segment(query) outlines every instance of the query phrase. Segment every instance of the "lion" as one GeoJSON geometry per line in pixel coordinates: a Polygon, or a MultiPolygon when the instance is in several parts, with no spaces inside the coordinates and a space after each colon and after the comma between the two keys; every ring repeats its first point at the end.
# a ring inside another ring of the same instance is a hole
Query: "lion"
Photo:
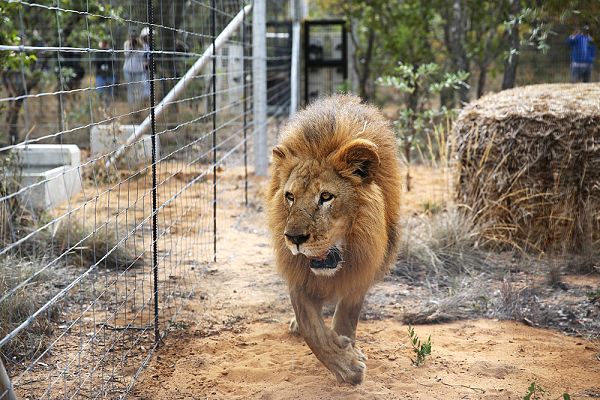
{"type": "Polygon", "coordinates": [[[296,115],[285,127],[279,142],[273,149],[270,183],[267,192],[268,224],[271,232],[277,268],[287,284],[295,316],[290,325],[291,330],[301,334],[313,353],[336,377],[339,383],[361,384],[366,372],[365,355],[355,346],[356,328],[365,295],[374,282],[386,272],[396,259],[399,239],[399,215],[401,176],[396,141],[390,125],[376,108],[361,103],[359,98],[351,95],[336,95],[318,101],[296,115]],[[336,304],[332,329],[325,325],[322,315],[322,306],[327,302],[336,304]]]}

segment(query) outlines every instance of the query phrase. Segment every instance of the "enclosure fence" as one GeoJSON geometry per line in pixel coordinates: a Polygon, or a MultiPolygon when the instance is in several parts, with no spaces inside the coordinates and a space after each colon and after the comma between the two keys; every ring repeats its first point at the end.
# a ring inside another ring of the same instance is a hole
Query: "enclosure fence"
{"type": "Polygon", "coordinates": [[[4,2],[0,9],[9,22],[1,29],[14,31],[15,42],[0,42],[2,83],[0,98],[0,245],[0,399],[9,399],[13,390],[22,399],[124,398],[132,389],[137,378],[174,323],[185,302],[195,295],[203,276],[218,259],[217,246],[222,231],[231,228],[220,223],[219,211],[253,201],[248,195],[254,163],[253,138],[260,129],[269,129],[290,112],[290,51],[285,34],[270,31],[266,36],[266,99],[257,104],[253,87],[253,4],[239,0],[144,0],[74,1],[37,0],[4,2]],[[267,118],[258,125],[253,117],[256,106],[266,109],[267,118]]]}

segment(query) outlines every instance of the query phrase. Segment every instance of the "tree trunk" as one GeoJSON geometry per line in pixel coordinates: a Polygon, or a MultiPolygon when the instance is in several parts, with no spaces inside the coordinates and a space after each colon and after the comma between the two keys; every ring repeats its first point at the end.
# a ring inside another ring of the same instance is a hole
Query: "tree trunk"
{"type": "MultiPolygon", "coordinates": [[[[450,6],[451,10],[446,10],[445,15],[446,19],[445,30],[445,40],[450,56],[454,72],[462,71],[469,72],[469,60],[466,49],[466,31],[468,19],[467,8],[464,0],[453,0],[450,6]]],[[[459,99],[462,104],[469,103],[469,87],[461,86],[458,90],[459,99]]]]}
{"type": "MultiPolygon", "coordinates": [[[[407,106],[412,112],[408,126],[404,128],[410,132],[409,136],[405,134],[403,139],[404,149],[404,153],[407,165],[406,182],[406,186],[407,192],[411,191],[412,186],[411,183],[410,169],[411,161],[411,154],[412,144],[419,133],[415,127],[416,121],[416,115],[422,111],[421,108],[420,99],[421,91],[419,86],[415,81],[415,86],[413,92],[407,94],[407,106]]],[[[418,69],[417,65],[413,64],[413,69],[418,69]]]]}
{"type": "MultiPolygon", "coordinates": [[[[32,73],[31,76],[26,77],[25,83],[20,72],[9,71],[5,71],[1,74],[2,82],[7,94],[11,97],[18,97],[23,96],[36,87],[40,80],[40,74],[32,73]]],[[[18,125],[19,114],[25,99],[21,98],[20,99],[9,101],[6,116],[6,121],[9,127],[8,129],[9,139],[11,144],[16,144],[20,141],[18,125]]]]}
{"type": "Polygon", "coordinates": [[[482,64],[478,66],[479,68],[479,75],[477,85],[477,99],[478,99],[483,96],[485,88],[487,76],[488,65],[486,64],[482,64]]]}
{"type": "Polygon", "coordinates": [[[7,123],[9,127],[9,136],[11,145],[17,144],[19,142],[18,121],[19,113],[24,99],[17,99],[19,100],[10,101],[8,110],[6,118],[7,123]]]}
{"type": "Polygon", "coordinates": [[[364,101],[368,101],[373,96],[371,85],[372,78],[371,77],[371,65],[373,50],[375,39],[375,34],[373,30],[370,30],[367,42],[367,48],[364,56],[355,61],[354,65],[355,64],[359,78],[359,86],[360,96],[364,101]],[[362,70],[360,69],[359,64],[362,66],[362,70]]]}
{"type": "Polygon", "coordinates": [[[520,12],[520,0],[510,0],[510,8],[511,16],[515,18],[515,22],[512,26],[508,34],[509,50],[509,56],[505,63],[505,66],[502,84],[502,90],[515,87],[515,86],[520,47],[519,28],[520,30],[518,16],[520,12]]]}
{"type": "MultiPolygon", "coordinates": [[[[48,59],[37,60],[33,65],[27,67],[28,72],[6,70],[0,72],[0,78],[8,96],[13,97],[20,97],[31,93],[38,85],[41,81],[42,76],[42,72],[48,68],[48,59]]],[[[12,145],[19,142],[18,119],[23,103],[27,100],[20,98],[21,99],[9,102],[9,108],[7,112],[6,120],[9,125],[9,137],[12,145]]]]}

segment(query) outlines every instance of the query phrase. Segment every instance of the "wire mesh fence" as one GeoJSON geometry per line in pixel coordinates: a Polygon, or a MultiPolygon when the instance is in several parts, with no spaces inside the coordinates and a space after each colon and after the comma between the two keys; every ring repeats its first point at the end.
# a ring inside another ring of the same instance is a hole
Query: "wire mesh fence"
{"type": "MultiPolygon", "coordinates": [[[[248,202],[248,176],[252,169],[253,116],[252,63],[252,4],[238,0],[146,1],[41,0],[11,2],[1,7],[14,40],[0,42],[3,63],[0,111],[5,120],[0,128],[0,356],[19,398],[124,398],[185,303],[193,294],[208,266],[216,260],[219,230],[230,228],[219,224],[219,210],[232,202],[248,202]],[[223,176],[237,176],[234,181],[223,176]]],[[[267,84],[268,125],[289,113],[290,50],[280,34],[267,36],[267,76],[276,76],[267,84]]],[[[0,399],[9,394],[0,382],[0,399]]]]}

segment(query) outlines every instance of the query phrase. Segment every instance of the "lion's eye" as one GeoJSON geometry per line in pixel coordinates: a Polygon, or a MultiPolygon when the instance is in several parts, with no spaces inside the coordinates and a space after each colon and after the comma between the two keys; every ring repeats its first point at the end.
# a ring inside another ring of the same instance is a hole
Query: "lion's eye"
{"type": "Polygon", "coordinates": [[[286,192],[285,195],[285,197],[291,204],[294,200],[294,195],[290,192],[286,192]]]}
{"type": "Polygon", "coordinates": [[[327,192],[322,192],[320,195],[320,203],[323,203],[331,201],[334,197],[331,193],[327,192]]]}

